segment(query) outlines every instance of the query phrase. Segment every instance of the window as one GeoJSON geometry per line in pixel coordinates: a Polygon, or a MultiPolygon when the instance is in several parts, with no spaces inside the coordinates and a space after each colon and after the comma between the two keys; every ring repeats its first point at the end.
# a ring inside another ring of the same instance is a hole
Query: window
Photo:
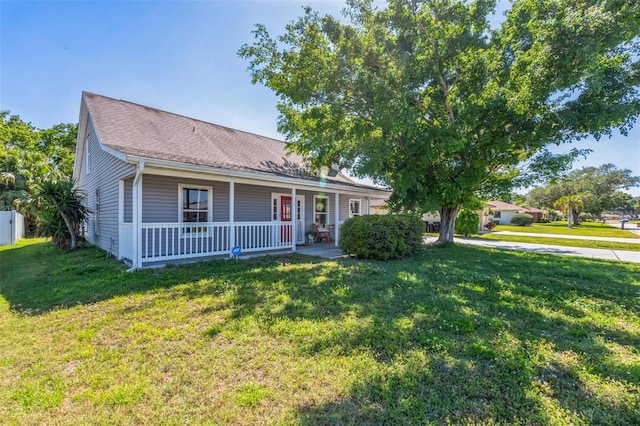
{"type": "Polygon", "coordinates": [[[90,135],[88,134],[86,135],[85,146],[85,153],[86,159],[85,157],[86,169],[86,173],[89,174],[90,172],[91,165],[90,158],[90,135]]]}
{"type": "MultiPolygon", "coordinates": [[[[185,223],[206,223],[212,221],[212,191],[211,187],[207,187],[179,185],[180,222],[185,223]]],[[[203,228],[188,228],[185,232],[202,232],[203,228]]]]}
{"type": "Polygon", "coordinates": [[[94,233],[95,235],[99,235],[100,222],[100,198],[99,189],[95,189],[95,207],[94,212],[95,218],[94,229],[94,233]]]}
{"type": "Polygon", "coordinates": [[[321,227],[326,227],[328,221],[329,201],[328,197],[324,196],[314,196],[314,222],[321,227]]]}
{"type": "Polygon", "coordinates": [[[361,214],[361,200],[359,199],[350,199],[349,202],[349,217],[360,216],[361,214]]]}
{"type": "Polygon", "coordinates": [[[499,211],[495,211],[493,215],[494,218],[500,218],[501,216],[501,212],[499,211]]]}

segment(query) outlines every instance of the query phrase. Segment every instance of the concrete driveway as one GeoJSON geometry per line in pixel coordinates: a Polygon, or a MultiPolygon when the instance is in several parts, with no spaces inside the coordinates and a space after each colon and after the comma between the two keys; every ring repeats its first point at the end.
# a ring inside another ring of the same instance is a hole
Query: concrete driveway
{"type": "MultiPolygon", "coordinates": [[[[498,241],[456,237],[454,240],[457,243],[497,248],[501,249],[516,250],[543,253],[572,256],[611,260],[640,263],[640,252],[634,251],[630,251],[603,249],[576,247],[569,247],[563,246],[516,242],[498,241]]],[[[432,243],[436,241],[437,237],[425,237],[426,243],[432,243]]]]}

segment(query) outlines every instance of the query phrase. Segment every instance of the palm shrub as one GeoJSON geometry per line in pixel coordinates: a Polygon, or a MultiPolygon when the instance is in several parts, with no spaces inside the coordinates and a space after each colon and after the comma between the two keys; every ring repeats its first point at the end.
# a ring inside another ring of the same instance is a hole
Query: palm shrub
{"type": "Polygon", "coordinates": [[[422,245],[422,237],[426,226],[418,217],[410,215],[368,215],[366,216],[356,216],[345,221],[340,229],[340,247],[342,251],[360,258],[383,260],[398,258],[415,254],[422,245]]]}
{"type": "Polygon", "coordinates": [[[533,222],[533,216],[529,214],[525,213],[518,213],[513,216],[510,223],[519,226],[528,226],[532,224],[533,222]]]}
{"type": "Polygon", "coordinates": [[[455,234],[466,236],[478,233],[480,222],[479,212],[468,209],[461,209],[456,219],[455,226],[455,234]]]}
{"type": "Polygon", "coordinates": [[[41,183],[38,188],[38,193],[42,206],[40,217],[41,221],[41,232],[44,236],[51,237],[54,244],[59,247],[69,250],[73,250],[77,248],[80,230],[82,225],[88,218],[90,210],[83,205],[84,198],[80,191],[74,186],[74,181],[70,179],[63,179],[58,181],[48,180],[41,183]]]}

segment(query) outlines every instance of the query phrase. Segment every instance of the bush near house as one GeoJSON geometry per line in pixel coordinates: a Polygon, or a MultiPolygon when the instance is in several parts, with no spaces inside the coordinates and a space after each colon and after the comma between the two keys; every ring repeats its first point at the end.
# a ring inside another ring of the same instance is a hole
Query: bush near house
{"type": "Polygon", "coordinates": [[[424,230],[424,224],[418,217],[409,215],[371,215],[367,216],[357,216],[349,219],[340,227],[340,248],[346,253],[361,258],[384,260],[398,258],[415,254],[422,245],[422,237],[424,230]]]}
{"type": "Polygon", "coordinates": [[[480,220],[478,212],[471,210],[466,209],[462,209],[459,213],[456,219],[454,233],[465,236],[473,235],[478,233],[479,226],[480,220]]]}
{"type": "Polygon", "coordinates": [[[533,222],[533,216],[529,214],[525,213],[518,213],[513,216],[510,223],[519,226],[530,226],[533,222]]]}
{"type": "Polygon", "coordinates": [[[485,224],[485,228],[488,230],[491,230],[495,228],[497,225],[494,221],[489,221],[485,224]]]}

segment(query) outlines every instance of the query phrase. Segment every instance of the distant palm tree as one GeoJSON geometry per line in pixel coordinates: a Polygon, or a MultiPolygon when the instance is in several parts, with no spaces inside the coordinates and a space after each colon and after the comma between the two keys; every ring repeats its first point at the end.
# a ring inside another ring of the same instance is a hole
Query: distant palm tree
{"type": "Polygon", "coordinates": [[[567,215],[568,221],[568,227],[572,229],[573,223],[573,219],[574,211],[577,215],[584,207],[584,202],[576,195],[568,195],[560,198],[554,202],[554,207],[561,210],[565,214],[567,215]]]}

